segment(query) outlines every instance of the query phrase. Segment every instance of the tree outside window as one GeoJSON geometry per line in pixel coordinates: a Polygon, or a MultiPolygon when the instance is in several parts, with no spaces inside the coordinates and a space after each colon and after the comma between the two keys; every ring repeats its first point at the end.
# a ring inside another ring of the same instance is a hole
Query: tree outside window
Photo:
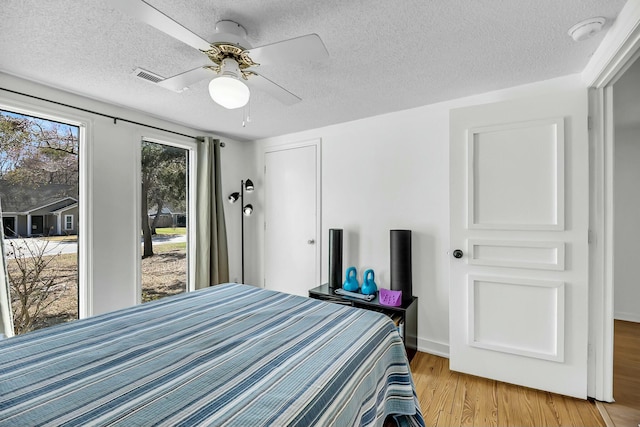
{"type": "Polygon", "coordinates": [[[143,141],[141,148],[141,205],[140,209],[142,229],[142,301],[144,302],[187,291],[187,238],[188,215],[187,211],[188,201],[187,181],[188,171],[188,150],[148,141],[143,141]]]}

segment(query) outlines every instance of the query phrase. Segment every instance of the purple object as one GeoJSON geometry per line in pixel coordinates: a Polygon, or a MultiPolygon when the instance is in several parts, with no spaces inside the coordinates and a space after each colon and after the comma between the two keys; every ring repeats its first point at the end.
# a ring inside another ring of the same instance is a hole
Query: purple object
{"type": "Polygon", "coordinates": [[[392,306],[396,307],[401,305],[402,301],[402,291],[388,290],[380,287],[378,298],[380,304],[383,305],[392,306]]]}

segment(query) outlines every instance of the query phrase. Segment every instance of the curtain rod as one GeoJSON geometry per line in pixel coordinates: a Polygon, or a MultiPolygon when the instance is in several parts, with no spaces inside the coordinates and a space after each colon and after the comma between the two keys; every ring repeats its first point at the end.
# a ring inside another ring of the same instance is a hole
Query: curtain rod
{"type": "Polygon", "coordinates": [[[114,120],[114,125],[119,120],[125,122],[149,128],[166,132],[173,134],[195,139],[197,139],[197,137],[166,129],[130,120],[117,117],[71,105],[28,94],[24,93],[1,87],[0,86],[0,90],[1,90],[15,94],[32,98],[38,100],[47,102],[61,106],[74,109],[85,112],[112,119],[114,120]]]}

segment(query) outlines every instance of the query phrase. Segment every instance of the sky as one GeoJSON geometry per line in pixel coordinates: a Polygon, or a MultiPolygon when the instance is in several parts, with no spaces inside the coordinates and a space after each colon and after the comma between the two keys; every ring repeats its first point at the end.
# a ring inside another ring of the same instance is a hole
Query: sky
{"type": "MultiPolygon", "coordinates": [[[[62,136],[61,140],[66,140],[70,132],[76,142],[74,142],[76,153],[78,149],[78,143],[79,127],[61,122],[18,113],[0,109],[0,118],[5,117],[22,119],[25,118],[33,123],[37,123],[43,130],[53,130],[57,128],[57,134],[62,136]]],[[[0,172],[0,176],[15,167],[15,159],[10,154],[3,150],[0,153],[0,163],[2,166],[0,172]]],[[[35,139],[33,142],[39,145],[35,139]]]]}
{"type": "Polygon", "coordinates": [[[34,116],[26,115],[0,109],[0,116],[4,116],[16,118],[26,118],[31,119],[40,123],[43,128],[47,129],[51,129],[55,123],[60,126],[59,128],[65,136],[71,130],[72,135],[77,138],[79,133],[79,129],[77,126],[69,125],[65,123],[57,121],[46,119],[42,119],[34,116]]]}

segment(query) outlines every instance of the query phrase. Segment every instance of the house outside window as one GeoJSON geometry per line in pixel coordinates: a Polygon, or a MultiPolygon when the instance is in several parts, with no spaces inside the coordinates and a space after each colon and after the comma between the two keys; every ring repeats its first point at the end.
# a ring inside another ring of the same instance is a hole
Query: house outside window
{"type": "Polygon", "coordinates": [[[65,230],[73,230],[73,215],[65,215],[65,230]]]}
{"type": "Polygon", "coordinates": [[[15,333],[20,334],[78,318],[79,259],[78,244],[75,219],[79,217],[79,200],[81,180],[80,155],[82,133],[79,124],[66,123],[66,119],[46,118],[0,108],[0,198],[4,232],[8,236],[22,238],[8,240],[4,246],[15,333]],[[62,245],[68,250],[63,252],[62,245]],[[5,218],[10,218],[4,225],[5,218]]]}

